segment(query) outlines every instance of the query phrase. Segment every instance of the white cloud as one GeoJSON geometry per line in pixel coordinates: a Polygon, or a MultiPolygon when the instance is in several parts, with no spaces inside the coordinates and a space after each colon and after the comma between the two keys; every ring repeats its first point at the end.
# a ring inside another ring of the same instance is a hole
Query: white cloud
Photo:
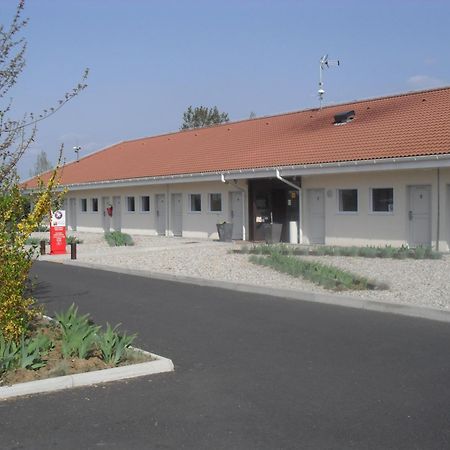
{"type": "Polygon", "coordinates": [[[444,81],[438,78],[427,75],[415,75],[408,78],[407,81],[408,85],[415,89],[425,89],[437,87],[445,85],[444,81]]]}

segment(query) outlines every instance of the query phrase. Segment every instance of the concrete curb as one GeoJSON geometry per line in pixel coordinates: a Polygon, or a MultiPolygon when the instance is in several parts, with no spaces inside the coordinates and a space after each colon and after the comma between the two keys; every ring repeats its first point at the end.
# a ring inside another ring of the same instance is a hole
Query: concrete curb
{"type": "Polygon", "coordinates": [[[205,279],[179,275],[164,274],[164,273],[115,267],[105,265],[73,261],[69,260],[64,262],[56,261],[55,262],[69,265],[95,269],[118,273],[169,281],[191,284],[201,286],[212,287],[236,291],[284,298],[332,305],[406,316],[443,322],[450,323],[450,311],[445,311],[434,308],[396,303],[392,303],[341,296],[288,289],[283,289],[239,283],[205,279]]]}
{"type": "Polygon", "coordinates": [[[139,352],[151,356],[154,360],[147,362],[101,370],[58,377],[16,384],[14,385],[0,387],[0,400],[39,393],[59,391],[65,389],[84,386],[90,386],[96,384],[138,377],[147,375],[174,371],[174,366],[172,360],[138,349],[133,349],[139,352]]]}

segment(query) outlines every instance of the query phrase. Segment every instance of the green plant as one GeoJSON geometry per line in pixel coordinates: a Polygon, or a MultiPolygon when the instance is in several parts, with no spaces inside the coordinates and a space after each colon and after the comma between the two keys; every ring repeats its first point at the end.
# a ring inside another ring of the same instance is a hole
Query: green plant
{"type": "Polygon", "coordinates": [[[26,245],[38,246],[43,239],[46,243],[47,244],[49,244],[49,239],[47,238],[41,238],[33,237],[29,237],[25,242],[26,245]]]}
{"type": "Polygon", "coordinates": [[[17,351],[17,347],[13,340],[6,340],[0,331],[0,374],[9,370],[14,366],[17,351]]]}
{"type": "Polygon", "coordinates": [[[83,240],[82,240],[77,237],[72,235],[68,235],[66,238],[66,243],[69,245],[73,243],[80,244],[84,243],[83,242],[83,240]]]}
{"type": "Polygon", "coordinates": [[[368,258],[373,258],[377,257],[378,253],[378,249],[376,247],[368,246],[366,247],[361,247],[358,252],[358,256],[360,256],[368,258]]]}
{"type": "Polygon", "coordinates": [[[89,314],[83,315],[78,315],[78,309],[73,303],[67,311],[56,315],[56,319],[61,324],[62,336],[61,351],[65,359],[71,356],[76,356],[80,358],[86,358],[91,351],[92,353],[97,338],[97,334],[100,329],[100,326],[95,326],[89,322],[89,314]]]}
{"type": "Polygon", "coordinates": [[[274,252],[270,256],[266,257],[250,256],[250,261],[257,264],[270,267],[280,272],[285,273],[297,277],[302,277],[328,289],[338,290],[351,289],[355,290],[368,289],[381,289],[380,285],[365,278],[334,267],[321,264],[317,262],[312,262],[274,252]]]}
{"type": "Polygon", "coordinates": [[[120,334],[116,331],[119,326],[119,324],[112,328],[108,322],[107,327],[105,332],[99,335],[97,342],[98,347],[101,353],[103,360],[107,363],[117,365],[125,356],[125,350],[129,347],[136,337],[136,335],[128,335],[125,333],[120,334]]]}
{"type": "Polygon", "coordinates": [[[131,246],[135,245],[130,235],[119,231],[115,231],[113,232],[105,232],[105,236],[104,234],[105,239],[110,246],[131,246]]]}

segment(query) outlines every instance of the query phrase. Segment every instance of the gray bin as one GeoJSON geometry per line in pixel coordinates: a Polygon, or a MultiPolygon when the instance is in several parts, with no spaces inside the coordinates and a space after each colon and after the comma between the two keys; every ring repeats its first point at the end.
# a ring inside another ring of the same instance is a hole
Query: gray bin
{"type": "Polygon", "coordinates": [[[220,241],[229,242],[233,241],[232,240],[233,228],[233,224],[231,223],[223,223],[221,224],[217,224],[217,229],[220,241]]]}
{"type": "Polygon", "coordinates": [[[283,224],[279,223],[268,223],[264,224],[264,234],[266,243],[270,244],[274,243],[278,243],[281,241],[281,237],[282,229],[283,224]]]}

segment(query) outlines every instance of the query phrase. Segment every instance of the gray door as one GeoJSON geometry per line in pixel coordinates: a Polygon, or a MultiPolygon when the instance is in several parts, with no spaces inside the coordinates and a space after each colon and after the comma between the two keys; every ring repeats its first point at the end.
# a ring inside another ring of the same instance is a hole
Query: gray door
{"type": "Polygon", "coordinates": [[[230,192],[230,211],[231,221],[233,224],[233,229],[232,240],[243,240],[243,192],[230,192]]]}
{"type": "Polygon", "coordinates": [[[77,211],[76,207],[77,203],[76,198],[71,198],[70,197],[69,202],[69,203],[68,225],[69,225],[71,230],[76,231],[77,227],[77,211]]]}
{"type": "Polygon", "coordinates": [[[110,231],[111,219],[107,211],[108,206],[110,206],[110,198],[108,197],[102,197],[101,209],[102,213],[102,225],[104,232],[108,232],[110,231]]]}
{"type": "Polygon", "coordinates": [[[408,213],[409,225],[409,245],[415,247],[420,245],[425,246],[431,246],[431,188],[428,184],[424,186],[409,186],[409,209],[408,213]]]}
{"type": "Polygon", "coordinates": [[[309,240],[311,244],[325,244],[325,212],[324,189],[308,189],[308,207],[307,214],[309,217],[309,240]]]}
{"type": "Polygon", "coordinates": [[[166,211],[165,198],[165,194],[156,194],[156,230],[158,235],[165,235],[166,231],[166,211]]]}
{"type": "Polygon", "coordinates": [[[113,200],[112,207],[113,205],[112,220],[112,225],[114,230],[117,231],[121,231],[121,197],[119,196],[113,196],[113,200]]]}
{"type": "Polygon", "coordinates": [[[171,224],[172,232],[174,236],[182,236],[182,217],[183,213],[182,202],[182,194],[171,194],[171,224]]]}

